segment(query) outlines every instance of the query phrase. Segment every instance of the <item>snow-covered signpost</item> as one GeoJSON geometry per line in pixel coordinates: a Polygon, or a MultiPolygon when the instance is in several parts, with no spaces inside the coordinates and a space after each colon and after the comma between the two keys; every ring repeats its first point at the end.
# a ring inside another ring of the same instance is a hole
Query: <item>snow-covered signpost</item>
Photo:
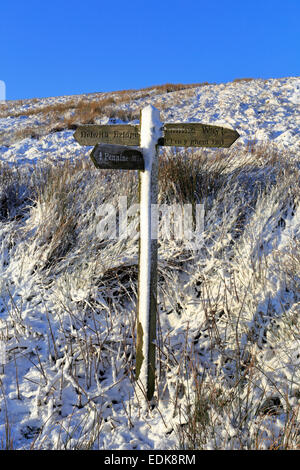
{"type": "Polygon", "coordinates": [[[79,126],[74,134],[74,138],[82,145],[96,145],[91,154],[91,158],[97,168],[106,169],[116,169],[139,170],[139,188],[140,220],[138,294],[137,330],[136,375],[139,387],[146,399],[151,400],[155,386],[155,352],[157,301],[157,211],[151,211],[157,206],[158,188],[158,145],[189,147],[229,147],[240,136],[236,131],[218,126],[206,125],[198,123],[160,123],[160,112],[150,104],[141,111],[140,126],[126,125],[85,125],[79,126]]]}
{"type": "Polygon", "coordinates": [[[145,167],[144,171],[140,172],[139,188],[140,194],[140,227],[139,250],[138,308],[137,331],[136,370],[137,379],[140,379],[140,385],[149,401],[152,397],[154,392],[155,378],[155,348],[157,303],[157,224],[152,215],[151,209],[157,204],[158,190],[158,141],[162,135],[162,124],[160,121],[160,112],[150,105],[141,111],[140,127],[141,129],[141,137],[140,144],[143,149],[144,155],[145,167]]]}

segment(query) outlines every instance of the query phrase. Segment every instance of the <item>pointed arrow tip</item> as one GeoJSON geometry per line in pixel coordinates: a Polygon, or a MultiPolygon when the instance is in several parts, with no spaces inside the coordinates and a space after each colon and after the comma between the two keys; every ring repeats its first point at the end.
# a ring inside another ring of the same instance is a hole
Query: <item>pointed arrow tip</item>
{"type": "Polygon", "coordinates": [[[235,142],[240,136],[240,135],[236,130],[235,133],[235,142]]]}

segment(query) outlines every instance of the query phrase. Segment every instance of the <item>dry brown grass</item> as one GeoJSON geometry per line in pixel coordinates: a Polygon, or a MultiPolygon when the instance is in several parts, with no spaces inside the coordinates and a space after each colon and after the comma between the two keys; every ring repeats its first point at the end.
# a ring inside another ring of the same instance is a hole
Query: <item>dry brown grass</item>
{"type": "MultiPolygon", "coordinates": [[[[73,110],[76,116],[78,116],[84,120],[93,118],[95,113],[99,115],[103,114],[103,110],[107,108],[107,106],[129,102],[138,97],[138,99],[150,96],[152,90],[157,94],[169,93],[191,88],[207,85],[208,81],[203,83],[193,84],[171,84],[157,85],[137,90],[124,90],[103,94],[103,98],[99,93],[99,98],[92,100],[84,98],[78,101],[76,98],[72,98],[63,103],[56,103],[21,111],[11,112],[10,116],[16,117],[23,116],[29,116],[41,114],[47,116],[54,114],[58,117],[63,113],[73,110]]],[[[2,115],[11,108],[6,102],[0,106],[0,110],[2,115]]],[[[25,100],[14,101],[14,106],[21,106],[25,104],[25,100]]],[[[37,99],[33,100],[30,100],[30,103],[37,103],[37,99]]]]}
{"type": "Polygon", "coordinates": [[[175,84],[169,83],[162,85],[152,86],[147,88],[143,88],[142,90],[149,91],[154,90],[154,89],[162,93],[167,93],[179,91],[184,90],[190,88],[194,88],[202,86],[205,86],[211,84],[208,82],[200,82],[202,83],[184,84],[175,84]]]}
{"type": "Polygon", "coordinates": [[[194,92],[195,87],[208,85],[208,81],[203,83],[187,84],[174,84],[170,83],[148,87],[138,90],[124,90],[108,93],[103,93],[95,94],[95,96],[71,97],[65,101],[44,105],[39,105],[39,99],[24,100],[20,100],[12,102],[8,102],[0,106],[0,116],[5,118],[9,116],[13,117],[28,116],[26,117],[38,116],[39,121],[38,125],[30,125],[15,131],[9,135],[5,134],[0,135],[0,144],[5,145],[11,145],[11,143],[27,138],[38,138],[48,133],[61,131],[67,129],[76,129],[79,125],[96,123],[98,118],[108,117],[112,119],[119,119],[124,122],[128,122],[139,119],[139,107],[136,101],[147,98],[162,112],[167,109],[180,104],[184,100],[190,97],[194,92]],[[172,97],[161,99],[164,94],[175,93],[172,97]],[[27,105],[24,109],[20,107],[27,105]]]}
{"type": "Polygon", "coordinates": [[[209,195],[216,193],[223,183],[223,173],[230,163],[230,158],[224,156],[221,152],[213,158],[207,156],[205,152],[197,151],[192,152],[171,150],[169,152],[165,150],[159,160],[159,186],[164,189],[161,193],[165,199],[164,203],[175,199],[183,203],[193,203],[198,202],[209,195]]]}
{"type": "Polygon", "coordinates": [[[237,78],[233,80],[233,83],[248,82],[252,81],[255,79],[253,78],[237,78]]]}

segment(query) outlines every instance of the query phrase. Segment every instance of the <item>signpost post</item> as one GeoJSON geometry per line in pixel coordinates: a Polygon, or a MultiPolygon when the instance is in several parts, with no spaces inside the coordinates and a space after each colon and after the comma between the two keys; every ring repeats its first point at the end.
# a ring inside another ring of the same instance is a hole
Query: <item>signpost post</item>
{"type": "Polygon", "coordinates": [[[145,170],[139,173],[140,230],[139,245],[139,267],[138,292],[137,337],[136,366],[136,376],[145,395],[149,401],[154,394],[155,376],[155,349],[157,305],[157,232],[156,221],[152,219],[151,208],[157,203],[158,195],[158,141],[161,136],[162,123],[160,121],[160,115],[158,110],[150,105],[141,111],[140,125],[141,129],[141,146],[144,150],[145,170]]]}
{"type": "Polygon", "coordinates": [[[139,170],[140,235],[139,242],[138,304],[137,321],[136,376],[141,390],[146,399],[151,400],[155,386],[155,352],[157,301],[157,225],[152,216],[151,208],[157,204],[158,190],[158,147],[162,145],[169,146],[192,147],[230,147],[240,135],[234,130],[222,127],[195,123],[161,123],[159,111],[150,104],[141,111],[140,126],[126,125],[87,125],[79,126],[73,136],[80,145],[96,145],[90,155],[97,169],[118,169],[139,170]]]}

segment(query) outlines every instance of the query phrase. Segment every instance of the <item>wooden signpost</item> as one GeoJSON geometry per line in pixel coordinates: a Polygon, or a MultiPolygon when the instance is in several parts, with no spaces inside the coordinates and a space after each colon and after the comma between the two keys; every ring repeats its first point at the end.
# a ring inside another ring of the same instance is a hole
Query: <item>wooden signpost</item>
{"type": "Polygon", "coordinates": [[[141,112],[140,126],[135,125],[85,125],[79,126],[73,136],[79,144],[89,146],[96,146],[91,153],[91,157],[96,167],[102,169],[118,169],[139,170],[140,235],[139,240],[138,310],[137,319],[136,378],[145,397],[150,401],[153,395],[155,386],[155,352],[157,301],[157,242],[156,225],[151,216],[151,210],[152,204],[157,204],[158,190],[158,147],[162,145],[169,146],[192,147],[230,147],[240,135],[234,130],[222,127],[195,123],[161,123],[159,113],[152,105],[148,105],[141,112]]]}

